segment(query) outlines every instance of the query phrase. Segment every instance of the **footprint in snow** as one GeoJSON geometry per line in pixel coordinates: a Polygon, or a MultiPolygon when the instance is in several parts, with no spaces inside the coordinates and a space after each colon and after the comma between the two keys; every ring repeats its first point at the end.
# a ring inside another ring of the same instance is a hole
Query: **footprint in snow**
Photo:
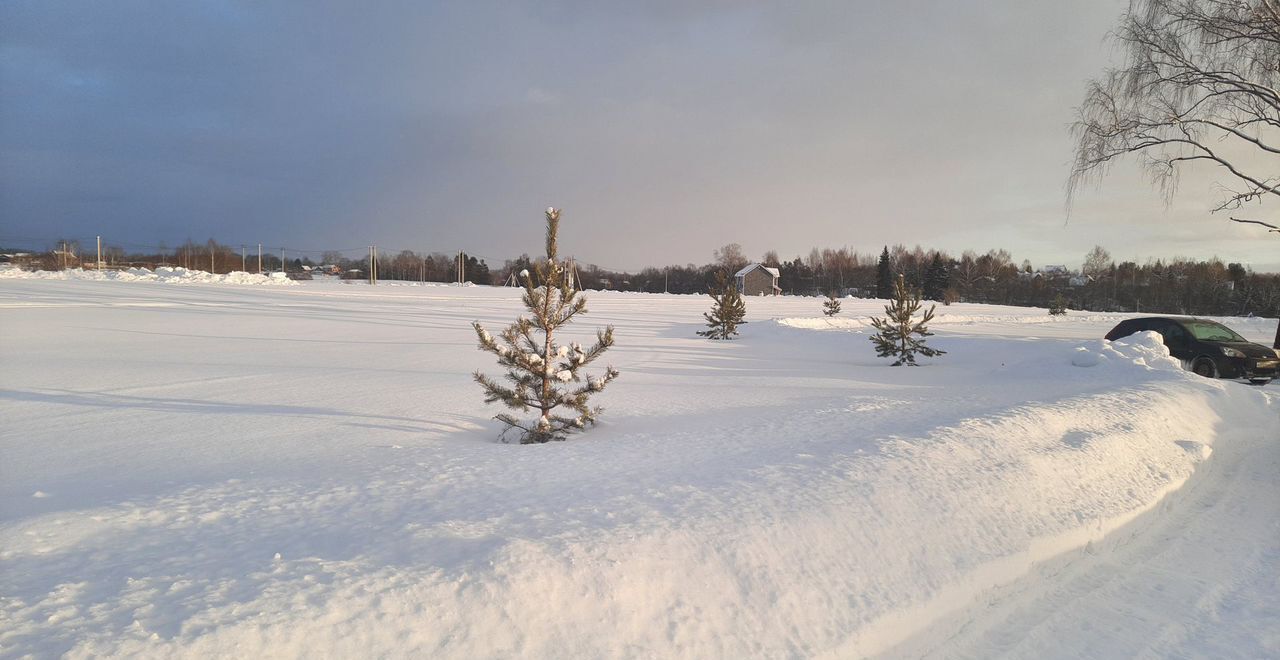
{"type": "Polygon", "coordinates": [[[1199,442],[1188,440],[1179,440],[1174,442],[1181,447],[1197,461],[1202,461],[1208,458],[1212,452],[1212,447],[1199,442]]]}

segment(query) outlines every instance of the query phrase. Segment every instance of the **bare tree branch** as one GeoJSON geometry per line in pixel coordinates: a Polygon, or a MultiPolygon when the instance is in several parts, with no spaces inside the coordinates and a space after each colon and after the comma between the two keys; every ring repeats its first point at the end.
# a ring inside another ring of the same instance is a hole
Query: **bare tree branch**
{"type": "Polygon", "coordinates": [[[1280,233],[1280,226],[1257,220],[1235,218],[1234,216],[1229,218],[1232,222],[1261,225],[1269,228],[1268,232],[1273,232],[1280,233]]]}
{"type": "Polygon", "coordinates": [[[1071,130],[1077,139],[1074,160],[1067,184],[1068,209],[1082,185],[1098,181],[1115,162],[1129,156],[1137,158],[1151,181],[1170,202],[1183,168],[1209,165],[1224,173],[1226,196],[1212,211],[1238,208],[1244,203],[1280,197],[1280,10],[1277,0],[1132,0],[1112,37],[1126,52],[1124,64],[1090,83],[1071,130]]]}

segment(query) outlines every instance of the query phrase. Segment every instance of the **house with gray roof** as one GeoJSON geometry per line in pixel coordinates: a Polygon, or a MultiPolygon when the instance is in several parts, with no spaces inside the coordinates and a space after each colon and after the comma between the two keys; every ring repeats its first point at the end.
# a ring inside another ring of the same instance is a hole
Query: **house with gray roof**
{"type": "Polygon", "coordinates": [[[781,295],[781,290],[779,283],[780,273],[778,269],[765,266],[757,263],[746,266],[735,274],[735,281],[738,291],[743,295],[753,295],[757,296],[770,295],[781,295]]]}

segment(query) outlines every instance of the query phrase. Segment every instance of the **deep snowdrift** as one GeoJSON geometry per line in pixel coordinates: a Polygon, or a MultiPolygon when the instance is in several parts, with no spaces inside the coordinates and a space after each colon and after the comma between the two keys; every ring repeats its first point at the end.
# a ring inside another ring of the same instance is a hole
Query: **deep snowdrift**
{"type": "MultiPolygon", "coordinates": [[[[1227,423],[1275,438],[1275,411],[1265,391],[1188,375],[1151,334],[1109,344],[1096,339],[1116,317],[1054,324],[1058,339],[1029,340],[1026,310],[956,305],[948,312],[982,322],[939,324],[936,342],[950,353],[919,369],[885,367],[858,329],[769,321],[817,312],[813,299],[751,300],[743,340],[715,344],[692,336],[706,298],[595,294],[577,333],[608,322],[618,326],[618,347],[609,355],[623,376],[602,398],[604,425],[568,442],[536,447],[501,446],[469,372],[497,370],[472,344],[471,318],[495,325],[515,315],[518,292],[480,287],[452,290],[308,285],[287,291],[103,287],[95,282],[0,282],[6,384],[1,392],[4,520],[0,528],[0,650],[6,655],[136,656],[729,657],[851,657],[882,652],[1058,554],[1081,548],[1156,506],[1211,457],[1227,423]]],[[[847,316],[875,311],[854,303],[847,316]]]]}

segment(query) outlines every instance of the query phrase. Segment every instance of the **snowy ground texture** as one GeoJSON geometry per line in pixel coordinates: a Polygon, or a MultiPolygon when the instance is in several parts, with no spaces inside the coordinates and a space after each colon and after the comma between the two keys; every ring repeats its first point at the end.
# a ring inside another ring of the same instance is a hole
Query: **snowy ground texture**
{"type": "MultiPolygon", "coordinates": [[[[820,318],[820,299],[751,299],[741,341],[716,343],[694,337],[707,297],[596,293],[576,329],[583,340],[605,322],[617,326],[617,347],[606,356],[623,374],[600,398],[603,425],[568,442],[541,446],[502,445],[470,372],[497,368],[474,344],[472,319],[497,330],[520,309],[517,290],[308,282],[288,288],[232,286],[230,281],[173,288],[159,274],[56,280],[0,277],[0,657],[834,657],[1280,657],[1280,400],[1276,390],[1200,379],[1182,370],[1150,335],[1110,344],[1100,340],[1117,315],[1051,317],[1043,310],[966,305],[939,308],[935,344],[949,353],[920,368],[892,368],[874,355],[864,319],[880,309],[874,301],[848,301],[837,319],[820,318]]],[[[1251,339],[1270,339],[1276,322],[1243,318],[1228,322],[1251,339]]]]}

